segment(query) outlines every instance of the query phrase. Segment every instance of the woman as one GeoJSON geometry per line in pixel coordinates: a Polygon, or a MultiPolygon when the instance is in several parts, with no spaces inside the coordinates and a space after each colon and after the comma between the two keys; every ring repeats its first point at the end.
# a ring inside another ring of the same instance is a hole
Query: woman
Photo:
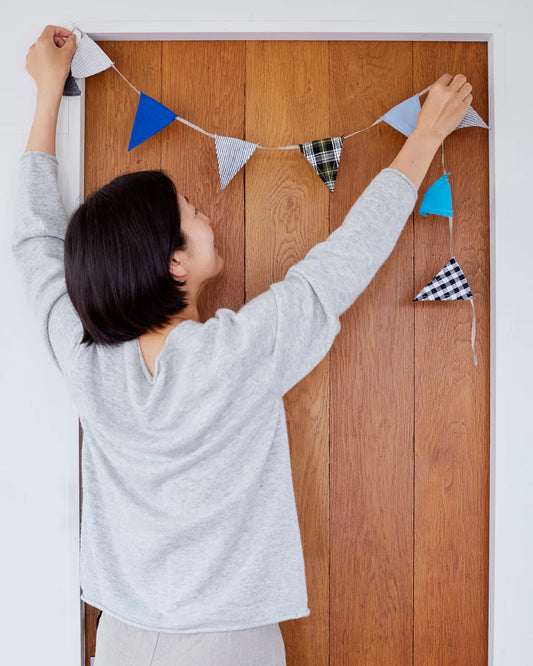
{"type": "Polygon", "coordinates": [[[279,622],[309,615],[304,563],[292,482],[283,395],[313,369],[327,353],[340,329],[340,316],[356,300],[393,249],[418,197],[417,191],[440,144],[458,126],[473,98],[465,76],[444,74],[431,88],[412,132],[392,164],[378,173],[351,208],[341,226],[287,271],[286,277],[235,312],[222,307],[205,323],[199,321],[197,300],[203,286],[224,268],[209,222],[160,170],[121,175],[88,197],[67,221],[58,190],[55,133],[58,109],[75,42],[67,29],[49,25],[28,52],[26,68],[38,86],[37,105],[28,144],[19,164],[13,249],[48,350],[67,381],[83,426],[82,472],[81,599],[103,611],[97,633],[96,666],[201,664],[262,666],[286,664],[279,622]]]}

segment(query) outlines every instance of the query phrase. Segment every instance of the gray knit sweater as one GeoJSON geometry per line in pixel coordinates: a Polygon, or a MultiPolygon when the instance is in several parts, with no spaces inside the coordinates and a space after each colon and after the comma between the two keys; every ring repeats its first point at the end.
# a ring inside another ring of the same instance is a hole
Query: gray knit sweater
{"type": "Polygon", "coordinates": [[[221,307],[205,324],[186,319],[171,331],[156,362],[153,378],[145,366],[137,338],[113,348],[81,345],[82,327],[65,288],[63,253],[67,217],[58,188],[58,158],[44,151],[27,151],[19,161],[12,249],[47,350],[64,376],[84,430],[82,458],[81,599],[120,620],[143,629],[176,633],[226,631],[273,623],[309,615],[304,562],[292,479],[283,395],[311,371],[329,351],[340,329],[339,318],[363,291],[393,249],[417,199],[417,189],[407,176],[395,169],[385,167],[368,185],[338,228],[289,269],[285,277],[236,311],[221,307]]]}

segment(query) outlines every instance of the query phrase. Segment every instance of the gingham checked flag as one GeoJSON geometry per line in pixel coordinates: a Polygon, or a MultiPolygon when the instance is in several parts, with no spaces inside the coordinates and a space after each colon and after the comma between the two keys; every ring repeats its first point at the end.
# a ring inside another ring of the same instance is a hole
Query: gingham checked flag
{"type": "Polygon", "coordinates": [[[337,173],[340,160],[344,136],[337,136],[316,140],[301,144],[298,144],[301,151],[316,172],[327,186],[331,193],[334,191],[337,173]]]}
{"type": "Polygon", "coordinates": [[[453,257],[444,267],[419,293],[412,301],[433,300],[449,300],[474,299],[465,276],[456,259],[453,257]]]}
{"type": "Polygon", "coordinates": [[[473,318],[471,336],[471,341],[474,359],[474,365],[478,364],[474,348],[476,327],[475,326],[475,311],[473,301],[473,296],[465,276],[454,256],[443,268],[419,293],[412,302],[426,300],[470,300],[473,311],[473,318]]]}

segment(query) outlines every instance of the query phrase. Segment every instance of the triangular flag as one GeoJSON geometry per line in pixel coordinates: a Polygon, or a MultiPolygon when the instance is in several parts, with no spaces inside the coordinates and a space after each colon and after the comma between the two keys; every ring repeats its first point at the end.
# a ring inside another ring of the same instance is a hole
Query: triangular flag
{"type": "Polygon", "coordinates": [[[221,192],[249,159],[254,152],[258,144],[232,137],[215,135],[215,145],[218,163],[221,188],[221,192]]]}
{"type": "Polygon", "coordinates": [[[473,312],[473,317],[471,331],[471,343],[473,354],[473,362],[476,367],[478,362],[475,351],[476,321],[474,303],[474,298],[463,272],[454,256],[444,267],[419,293],[412,301],[419,301],[465,300],[470,300],[473,312]]]}
{"type": "Polygon", "coordinates": [[[108,68],[114,64],[103,50],[84,32],[82,39],[77,42],[77,46],[71,61],[71,68],[72,76],[76,78],[85,78],[98,73],[108,68]]]}
{"type": "Polygon", "coordinates": [[[419,293],[412,302],[426,300],[461,300],[474,299],[465,276],[456,259],[453,257],[444,267],[419,293]]]}
{"type": "Polygon", "coordinates": [[[177,114],[172,111],[153,98],[145,94],[141,91],[129,143],[128,150],[129,151],[164,128],[171,122],[177,118],[177,114]]]}
{"type": "Polygon", "coordinates": [[[461,122],[456,129],[472,126],[480,126],[490,130],[489,126],[482,120],[482,119],[473,108],[469,106],[465,115],[461,122]]]}
{"type": "Polygon", "coordinates": [[[453,217],[453,212],[450,185],[448,179],[450,173],[446,173],[434,182],[425,193],[419,211],[420,214],[427,217],[427,213],[435,214],[449,217],[453,217]]]}
{"type": "Polygon", "coordinates": [[[65,96],[77,96],[81,95],[81,91],[78,86],[72,74],[71,70],[70,70],[64,85],[64,89],[62,95],[65,96]]]}
{"type": "Polygon", "coordinates": [[[419,95],[415,95],[405,100],[392,108],[380,118],[406,136],[409,136],[415,127],[418,114],[421,110],[419,95]]]}
{"type": "Polygon", "coordinates": [[[316,172],[327,186],[331,193],[334,191],[343,143],[344,136],[336,136],[307,142],[299,145],[301,151],[316,172]]]}

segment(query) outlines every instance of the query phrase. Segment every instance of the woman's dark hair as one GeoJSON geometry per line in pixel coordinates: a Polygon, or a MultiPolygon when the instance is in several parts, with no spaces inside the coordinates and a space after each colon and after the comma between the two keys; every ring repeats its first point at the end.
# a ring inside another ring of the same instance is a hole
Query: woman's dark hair
{"type": "Polygon", "coordinates": [[[157,330],[170,323],[174,315],[185,309],[189,303],[184,289],[185,281],[175,280],[169,272],[172,255],[175,250],[187,250],[186,237],[182,229],[176,187],[165,171],[160,169],[122,174],[89,195],[71,216],[65,235],[64,264],[67,291],[83,325],[84,334],[81,343],[108,345],[112,346],[135,338],[148,331],[157,330]]]}

